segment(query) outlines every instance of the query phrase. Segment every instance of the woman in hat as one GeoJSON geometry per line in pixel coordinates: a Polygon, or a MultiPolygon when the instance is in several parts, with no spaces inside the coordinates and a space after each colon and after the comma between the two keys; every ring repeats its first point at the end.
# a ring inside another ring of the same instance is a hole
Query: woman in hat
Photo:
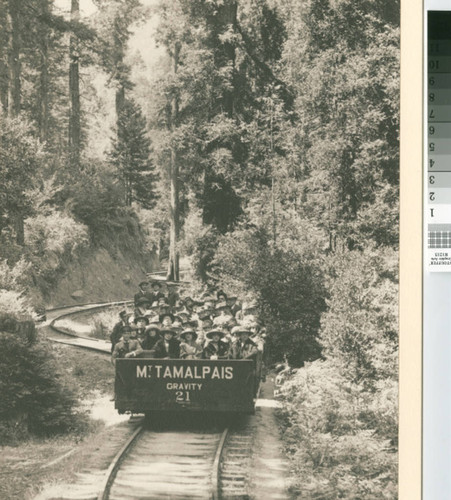
{"type": "Polygon", "coordinates": [[[210,341],[204,349],[203,354],[205,359],[227,359],[229,356],[229,345],[221,340],[224,336],[223,330],[218,328],[214,328],[208,332],[206,336],[210,341]]]}
{"type": "Polygon", "coordinates": [[[174,316],[172,313],[168,312],[165,312],[159,315],[159,320],[163,327],[170,328],[172,325],[174,321],[174,316]]]}
{"type": "Polygon", "coordinates": [[[150,313],[151,301],[148,297],[142,297],[137,300],[134,313],[135,317],[140,317],[150,313]]]}
{"type": "Polygon", "coordinates": [[[152,351],[155,358],[168,359],[178,359],[180,356],[180,343],[175,337],[175,331],[170,328],[163,327],[160,332],[162,336],[156,343],[152,351]]]}
{"type": "Polygon", "coordinates": [[[197,342],[197,334],[193,328],[187,328],[182,332],[181,337],[182,341],[180,345],[180,357],[183,359],[197,359],[201,357],[202,353],[202,348],[201,344],[197,342]]]}
{"type": "Polygon", "coordinates": [[[147,325],[145,329],[145,334],[142,340],[139,336],[138,338],[140,341],[141,345],[144,350],[152,350],[156,344],[160,339],[160,325],[156,322],[152,322],[147,325]]]}

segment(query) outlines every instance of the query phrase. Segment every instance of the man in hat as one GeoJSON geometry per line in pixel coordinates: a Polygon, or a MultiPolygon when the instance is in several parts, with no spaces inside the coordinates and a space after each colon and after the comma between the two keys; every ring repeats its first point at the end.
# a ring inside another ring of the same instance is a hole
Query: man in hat
{"type": "Polygon", "coordinates": [[[162,336],[156,343],[152,351],[155,358],[168,359],[178,359],[180,356],[180,343],[175,337],[175,332],[171,328],[163,327],[160,332],[162,336]]]}
{"type": "Polygon", "coordinates": [[[242,326],[237,326],[232,329],[232,335],[237,335],[238,339],[233,343],[231,350],[231,355],[232,359],[246,359],[255,358],[258,352],[257,346],[250,338],[251,331],[247,328],[242,326]]]}
{"type": "Polygon", "coordinates": [[[164,299],[165,297],[163,292],[162,291],[162,286],[160,282],[156,281],[153,281],[151,287],[152,285],[152,291],[150,292],[151,296],[152,303],[160,301],[158,300],[162,298],[164,299]]]}
{"type": "Polygon", "coordinates": [[[137,339],[131,339],[132,328],[126,326],[122,334],[122,338],[115,346],[112,355],[112,361],[114,365],[117,358],[122,358],[137,357],[143,350],[137,339]]]}
{"type": "Polygon", "coordinates": [[[134,318],[133,322],[135,326],[134,333],[136,338],[139,342],[142,348],[144,349],[143,343],[146,343],[146,340],[148,336],[148,332],[147,332],[146,328],[149,322],[147,317],[143,316],[139,316],[134,318]]]}
{"type": "Polygon", "coordinates": [[[229,347],[227,343],[221,340],[224,336],[223,330],[219,328],[214,328],[208,332],[206,336],[210,341],[204,349],[203,355],[205,359],[227,359],[229,356],[229,347]]]}
{"type": "Polygon", "coordinates": [[[186,328],[182,333],[180,337],[181,337],[182,341],[180,345],[180,358],[185,359],[197,359],[201,357],[203,350],[201,344],[196,341],[198,336],[194,329],[190,328],[186,328]]]}
{"type": "Polygon", "coordinates": [[[124,329],[128,326],[128,318],[126,310],[122,310],[119,314],[120,321],[115,324],[113,328],[112,332],[110,336],[111,344],[111,353],[113,353],[114,347],[119,341],[122,336],[124,329]]]}
{"type": "Polygon", "coordinates": [[[144,297],[148,299],[148,301],[152,302],[152,295],[150,291],[148,289],[149,283],[146,281],[142,281],[139,285],[139,291],[134,296],[134,304],[136,308],[138,305],[138,301],[139,299],[144,297]]]}
{"type": "Polygon", "coordinates": [[[174,308],[180,299],[180,296],[178,292],[178,285],[175,283],[168,283],[167,288],[168,286],[168,292],[167,301],[171,308],[174,308]]]}

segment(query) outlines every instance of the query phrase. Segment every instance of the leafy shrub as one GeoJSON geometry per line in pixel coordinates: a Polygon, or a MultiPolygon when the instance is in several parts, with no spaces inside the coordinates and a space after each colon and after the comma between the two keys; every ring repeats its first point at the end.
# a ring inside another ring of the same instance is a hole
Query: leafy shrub
{"type": "Polygon", "coordinates": [[[14,266],[10,266],[6,260],[0,260],[0,289],[7,290],[17,290],[24,287],[27,283],[29,278],[27,275],[30,269],[31,264],[22,257],[14,266]]]}
{"type": "Polygon", "coordinates": [[[339,360],[346,364],[348,376],[355,381],[362,381],[366,384],[373,384],[375,381],[397,376],[398,339],[397,308],[397,257],[394,251],[389,250],[376,252],[368,250],[364,252],[356,251],[339,253],[334,257],[329,275],[328,286],[330,297],[328,301],[328,311],[322,316],[320,336],[324,355],[339,360]]]}
{"type": "Polygon", "coordinates": [[[395,381],[382,385],[370,393],[363,385],[349,381],[346,375],[346,367],[331,361],[318,360],[299,370],[282,388],[283,415],[285,422],[285,438],[289,455],[296,473],[296,483],[292,486],[301,491],[300,498],[321,498],[328,500],[339,498],[353,500],[357,498],[374,499],[396,499],[396,469],[397,465],[396,442],[392,438],[397,426],[397,387],[395,381]]]}
{"type": "Polygon", "coordinates": [[[8,436],[1,433],[14,428],[23,430],[16,432],[17,436],[24,435],[28,432],[37,435],[46,436],[76,428],[83,424],[84,419],[76,410],[76,396],[74,392],[63,379],[49,345],[43,342],[31,344],[14,335],[7,333],[0,333],[0,349],[2,353],[0,361],[0,389],[2,396],[0,404],[0,439],[3,443],[7,440],[8,436]]]}
{"type": "Polygon", "coordinates": [[[83,225],[76,221],[67,213],[57,211],[52,209],[45,214],[39,214],[33,217],[29,218],[25,221],[25,230],[26,244],[32,248],[35,254],[44,254],[51,252],[62,256],[66,252],[71,253],[79,247],[86,245],[89,241],[87,228],[83,225]]]}

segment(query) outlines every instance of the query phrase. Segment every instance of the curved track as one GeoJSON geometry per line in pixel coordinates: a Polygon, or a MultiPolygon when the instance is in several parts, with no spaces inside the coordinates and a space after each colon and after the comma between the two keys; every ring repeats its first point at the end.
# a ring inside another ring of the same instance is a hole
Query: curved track
{"type": "Polygon", "coordinates": [[[116,456],[109,468],[97,500],[135,500],[139,499],[158,500],[165,498],[178,499],[221,499],[220,484],[220,470],[221,458],[228,431],[227,427],[223,432],[159,432],[147,430],[140,426],[116,456]]]}

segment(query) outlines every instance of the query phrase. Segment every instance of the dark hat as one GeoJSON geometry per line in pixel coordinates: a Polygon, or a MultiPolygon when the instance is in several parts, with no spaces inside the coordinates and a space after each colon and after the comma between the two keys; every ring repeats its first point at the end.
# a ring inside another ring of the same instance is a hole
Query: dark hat
{"type": "Polygon", "coordinates": [[[149,304],[149,305],[151,304],[151,300],[147,297],[140,297],[137,301],[137,305],[149,304]]]}
{"type": "Polygon", "coordinates": [[[210,310],[203,310],[198,313],[198,316],[200,320],[209,319],[211,319],[210,318],[212,311],[210,310]]]}
{"type": "Polygon", "coordinates": [[[149,319],[145,316],[139,316],[134,318],[133,323],[136,324],[141,320],[145,322],[147,326],[149,323],[149,319]]]}
{"type": "Polygon", "coordinates": [[[190,312],[184,309],[177,312],[177,315],[183,319],[184,318],[190,318],[191,314],[190,312]]]}
{"type": "Polygon", "coordinates": [[[120,318],[125,319],[127,316],[127,311],[125,310],[123,310],[119,312],[119,314],[120,318]]]}
{"type": "Polygon", "coordinates": [[[174,316],[173,314],[169,312],[164,312],[166,313],[161,313],[159,316],[159,320],[161,324],[166,316],[169,316],[170,317],[172,322],[174,321],[174,316]]]}
{"type": "Polygon", "coordinates": [[[207,338],[211,339],[214,334],[219,334],[221,339],[224,335],[224,331],[222,329],[218,328],[213,328],[213,329],[209,331],[206,335],[207,338]]]}
{"type": "Polygon", "coordinates": [[[228,297],[226,300],[228,305],[231,307],[234,306],[237,301],[237,297],[228,297]]]}
{"type": "Polygon", "coordinates": [[[143,281],[139,283],[139,286],[140,288],[149,284],[149,282],[145,281],[143,281]]]}
{"type": "Polygon", "coordinates": [[[162,284],[158,281],[153,281],[151,284],[152,288],[155,285],[157,285],[160,290],[162,288],[162,284]]]}
{"type": "Polygon", "coordinates": [[[176,331],[174,329],[170,328],[163,328],[160,330],[160,334],[163,335],[166,333],[171,333],[173,335],[177,334],[176,333],[176,331]]]}
{"type": "Polygon", "coordinates": [[[219,301],[219,296],[224,296],[226,301],[227,299],[227,294],[221,290],[217,291],[216,295],[219,301]]]}

